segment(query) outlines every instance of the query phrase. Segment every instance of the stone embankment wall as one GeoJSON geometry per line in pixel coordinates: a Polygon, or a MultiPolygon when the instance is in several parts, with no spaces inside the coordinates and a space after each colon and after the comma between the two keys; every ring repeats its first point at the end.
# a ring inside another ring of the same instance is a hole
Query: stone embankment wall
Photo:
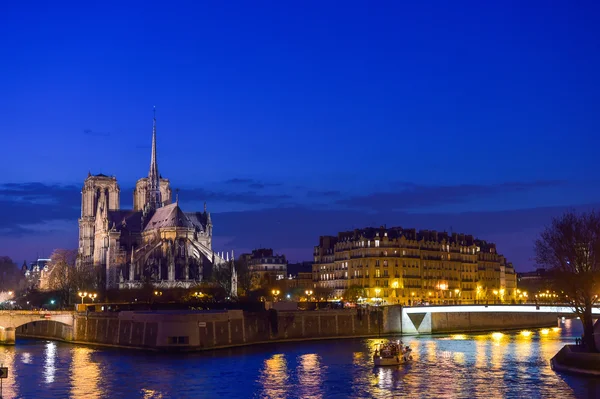
{"type": "Polygon", "coordinates": [[[340,337],[357,337],[374,336],[400,333],[400,325],[394,321],[400,319],[400,307],[385,307],[378,310],[355,310],[285,311],[278,312],[272,311],[256,313],[244,312],[239,310],[200,312],[177,311],[169,312],[147,312],[125,311],[117,313],[80,313],[76,315],[74,328],[50,321],[31,323],[17,328],[17,335],[25,337],[48,338],[89,344],[146,349],[167,350],[201,350],[259,343],[333,338],[340,337]]]}
{"type": "Polygon", "coordinates": [[[551,366],[553,370],[571,373],[600,377],[600,353],[590,353],[584,352],[582,348],[577,346],[565,345],[551,360],[551,366]]]}
{"type": "Polygon", "coordinates": [[[550,313],[534,313],[480,312],[475,312],[469,313],[465,312],[455,313],[432,313],[432,332],[437,333],[470,332],[468,331],[497,331],[505,329],[516,329],[525,328],[546,327],[552,325],[557,325],[557,315],[550,313]]]}

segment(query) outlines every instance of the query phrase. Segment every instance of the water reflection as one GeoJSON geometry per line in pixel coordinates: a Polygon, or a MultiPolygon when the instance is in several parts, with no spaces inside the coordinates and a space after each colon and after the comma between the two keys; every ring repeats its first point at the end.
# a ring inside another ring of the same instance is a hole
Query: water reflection
{"type": "Polygon", "coordinates": [[[71,383],[72,385],[71,394],[73,398],[89,399],[100,398],[100,394],[98,384],[100,377],[100,371],[98,365],[91,360],[91,355],[95,350],[85,347],[75,347],[71,352],[72,359],[71,368],[71,383]]]}
{"type": "Polygon", "coordinates": [[[318,354],[306,354],[299,357],[299,364],[297,369],[298,379],[300,386],[301,397],[309,399],[319,399],[323,397],[321,386],[322,382],[322,375],[326,370],[326,366],[321,366],[318,354]]]}
{"type": "Polygon", "coordinates": [[[17,385],[18,387],[17,381],[19,381],[19,372],[15,366],[15,358],[16,354],[12,347],[6,347],[0,346],[0,365],[8,368],[8,377],[2,381],[3,385],[2,398],[7,399],[16,398],[20,396],[18,392],[17,385]]]}
{"type": "Polygon", "coordinates": [[[264,391],[265,396],[269,398],[282,398],[286,397],[288,378],[288,373],[287,366],[284,354],[276,354],[264,361],[264,367],[261,374],[260,381],[264,391]]]}
{"type": "Polygon", "coordinates": [[[52,384],[55,378],[56,368],[55,361],[56,363],[56,349],[57,343],[49,341],[45,345],[45,360],[44,375],[46,384],[52,384]]]}
{"type": "Polygon", "coordinates": [[[484,398],[521,397],[578,398],[599,397],[600,381],[559,374],[550,369],[549,360],[563,345],[582,333],[579,327],[566,325],[571,322],[567,319],[560,329],[549,328],[545,335],[541,329],[531,329],[527,335],[520,331],[443,337],[439,336],[395,337],[413,348],[414,362],[394,367],[374,367],[372,361],[373,346],[382,339],[354,339],[324,342],[293,343],[269,346],[242,348],[198,354],[161,355],[97,349],[37,341],[5,349],[0,346],[0,362],[9,363],[12,377],[5,381],[4,396],[8,398],[89,398],[108,397],[145,399],[187,397],[218,398],[224,397],[287,398],[387,398],[404,397],[427,398],[484,398]]]}

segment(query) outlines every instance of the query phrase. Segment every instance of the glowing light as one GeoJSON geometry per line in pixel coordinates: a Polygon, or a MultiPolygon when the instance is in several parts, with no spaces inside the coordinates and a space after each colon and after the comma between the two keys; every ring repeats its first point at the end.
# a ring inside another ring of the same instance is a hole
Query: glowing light
{"type": "Polygon", "coordinates": [[[452,335],[451,338],[455,340],[463,340],[467,339],[467,336],[464,334],[454,334],[456,335],[452,335]]]}
{"type": "Polygon", "coordinates": [[[498,340],[503,338],[504,334],[499,332],[496,332],[492,334],[492,338],[498,340]]]}
{"type": "Polygon", "coordinates": [[[560,327],[553,327],[552,330],[554,332],[559,332],[561,330],[560,327]]]}
{"type": "Polygon", "coordinates": [[[531,336],[532,332],[530,331],[524,330],[523,332],[522,330],[520,334],[525,337],[527,337],[531,336]]]}
{"type": "Polygon", "coordinates": [[[541,334],[546,335],[549,333],[549,329],[542,329],[541,332],[541,334]]]}

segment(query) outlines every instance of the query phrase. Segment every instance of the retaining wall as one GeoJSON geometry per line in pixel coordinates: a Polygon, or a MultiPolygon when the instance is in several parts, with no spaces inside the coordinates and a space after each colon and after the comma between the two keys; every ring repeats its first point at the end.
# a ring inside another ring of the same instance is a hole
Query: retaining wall
{"type": "Polygon", "coordinates": [[[158,350],[198,350],[219,348],[258,343],[298,340],[323,339],[341,337],[353,337],[374,336],[400,333],[400,325],[393,320],[399,319],[400,307],[388,307],[377,310],[345,310],[244,312],[239,310],[200,312],[183,311],[163,312],[126,311],[115,313],[80,313],[76,315],[73,328],[53,321],[35,322],[17,328],[17,336],[56,339],[88,344],[158,350]]]}

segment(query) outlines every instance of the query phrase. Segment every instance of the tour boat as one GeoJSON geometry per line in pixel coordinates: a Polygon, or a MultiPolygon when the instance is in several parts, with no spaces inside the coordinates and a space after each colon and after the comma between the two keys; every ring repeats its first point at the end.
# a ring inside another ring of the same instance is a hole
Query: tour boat
{"type": "Polygon", "coordinates": [[[401,341],[391,341],[387,343],[382,342],[376,345],[376,349],[373,356],[374,366],[392,366],[397,365],[411,361],[413,358],[411,354],[412,350],[408,346],[404,347],[401,341]]]}

